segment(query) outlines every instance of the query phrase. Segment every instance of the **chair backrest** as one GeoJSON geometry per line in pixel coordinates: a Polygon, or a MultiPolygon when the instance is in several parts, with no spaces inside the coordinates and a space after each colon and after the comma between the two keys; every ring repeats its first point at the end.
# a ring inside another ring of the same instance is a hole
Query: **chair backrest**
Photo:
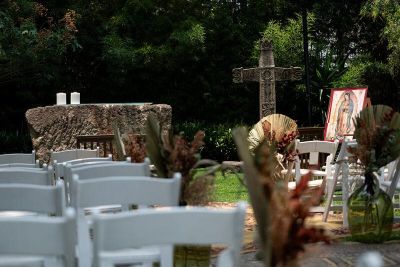
{"type": "Polygon", "coordinates": [[[66,174],[70,179],[74,174],[78,175],[81,180],[86,179],[99,178],[103,177],[116,176],[150,176],[150,161],[146,157],[145,162],[141,163],[119,162],[115,162],[104,164],[91,164],[85,165],[67,166],[68,169],[66,174]]]}
{"type": "Polygon", "coordinates": [[[52,214],[59,216],[64,215],[66,206],[65,204],[64,183],[60,179],[55,186],[32,185],[28,184],[0,184],[0,211],[26,211],[39,213],[52,214]]]}
{"type": "Polygon", "coordinates": [[[22,153],[4,154],[0,155],[0,164],[19,163],[36,164],[36,155],[35,151],[32,151],[32,153],[22,153]]]}
{"type": "Polygon", "coordinates": [[[17,167],[28,168],[40,168],[39,161],[37,160],[38,161],[34,164],[28,163],[14,163],[0,164],[0,169],[5,168],[13,168],[17,167]]]}
{"type": "Polygon", "coordinates": [[[309,154],[309,158],[308,163],[310,165],[316,165],[321,164],[320,160],[320,153],[329,154],[334,156],[336,152],[338,145],[338,141],[333,142],[327,141],[309,141],[301,142],[301,141],[297,139],[296,142],[296,149],[298,152],[298,154],[309,154]]]}
{"type": "Polygon", "coordinates": [[[341,148],[338,155],[337,160],[338,161],[345,160],[349,159],[347,158],[353,155],[349,152],[349,148],[356,148],[358,145],[356,140],[354,139],[352,140],[346,140],[342,142],[341,148]]]}
{"type": "Polygon", "coordinates": [[[21,184],[44,185],[50,185],[54,184],[53,173],[53,169],[50,165],[42,169],[28,168],[5,168],[0,170],[0,184],[10,183],[15,184],[21,184]]]}
{"type": "Polygon", "coordinates": [[[70,184],[72,179],[72,175],[75,174],[79,175],[80,179],[88,179],[106,177],[115,175],[116,176],[130,176],[134,175],[145,176],[150,175],[148,170],[146,169],[150,168],[144,164],[133,164],[129,162],[113,161],[108,160],[106,161],[93,161],[78,163],[71,165],[70,162],[65,162],[63,168],[63,175],[65,183],[65,194],[67,197],[67,203],[69,207],[70,189],[70,184]]]}
{"type": "Polygon", "coordinates": [[[59,151],[56,152],[52,151],[50,153],[50,163],[53,165],[56,178],[61,177],[63,177],[63,172],[62,163],[79,159],[90,158],[99,158],[99,148],[98,148],[94,150],[84,149],[78,149],[59,151]]]}
{"type": "Polygon", "coordinates": [[[71,204],[78,211],[85,208],[108,205],[122,205],[126,204],[151,205],[177,206],[180,194],[181,175],[176,173],[172,179],[153,178],[142,176],[119,176],[81,180],[78,175],[74,175],[70,186],[71,204]]]}
{"type": "Polygon", "coordinates": [[[85,158],[77,159],[64,162],[63,163],[64,165],[68,164],[70,165],[74,165],[91,162],[107,162],[112,161],[112,156],[111,154],[106,157],[101,157],[85,158]]]}
{"type": "Polygon", "coordinates": [[[84,149],[88,148],[89,146],[92,150],[95,147],[101,147],[102,153],[103,151],[103,156],[106,157],[108,152],[109,153],[113,154],[113,145],[114,135],[112,134],[106,134],[102,135],[80,135],[76,136],[77,144],[77,148],[81,148],[82,144],[84,149]]]}
{"type": "MultiPolygon", "coordinates": [[[[71,267],[75,266],[74,262],[75,258],[75,213],[73,209],[67,209],[65,217],[48,217],[42,216],[28,217],[0,218],[0,255],[13,255],[17,261],[21,259],[16,256],[35,256],[53,258],[59,259],[53,262],[49,266],[60,266],[71,267]],[[54,265],[57,263],[62,263],[59,265],[54,265]]],[[[17,266],[11,264],[9,266],[17,266]]]]}
{"type": "Polygon", "coordinates": [[[184,207],[178,207],[161,210],[147,209],[138,211],[134,213],[125,213],[105,215],[96,214],[93,219],[93,244],[94,266],[101,266],[103,252],[107,252],[151,245],[184,244],[200,244],[198,245],[221,243],[228,245],[230,254],[230,261],[224,262],[219,266],[240,266],[240,252],[243,236],[243,227],[246,210],[246,203],[240,203],[235,209],[213,209],[197,207],[186,208],[184,207]]]}
{"type": "Polygon", "coordinates": [[[77,159],[88,158],[99,157],[99,148],[93,150],[85,149],[76,149],[60,151],[54,152],[56,151],[51,151],[50,160],[51,164],[55,160],[59,163],[60,163],[77,159]]]}
{"type": "Polygon", "coordinates": [[[112,155],[108,155],[110,156],[102,158],[98,157],[94,157],[77,159],[66,161],[60,163],[57,161],[53,162],[53,164],[55,171],[55,175],[57,179],[60,177],[64,177],[65,175],[67,165],[68,166],[72,166],[79,165],[85,163],[96,163],[111,162],[112,160],[112,155]]]}
{"type": "Polygon", "coordinates": [[[400,171],[400,158],[397,159],[397,160],[393,162],[393,166],[388,175],[389,175],[389,180],[391,181],[390,185],[387,190],[388,195],[392,198],[394,195],[395,191],[399,189],[400,171]]]}

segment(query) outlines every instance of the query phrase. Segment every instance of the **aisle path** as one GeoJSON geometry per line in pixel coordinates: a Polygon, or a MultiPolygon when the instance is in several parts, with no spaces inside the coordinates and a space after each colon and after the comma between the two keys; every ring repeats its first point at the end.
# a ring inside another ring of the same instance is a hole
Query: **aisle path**
{"type": "MultiPolygon", "coordinates": [[[[384,256],[385,267],[390,266],[400,266],[400,241],[391,241],[383,244],[363,244],[355,242],[337,242],[331,245],[315,244],[307,245],[306,253],[300,256],[300,266],[305,267],[334,267],[355,266],[356,259],[365,252],[370,251],[378,251],[384,256]]],[[[255,223],[252,208],[248,208],[245,222],[244,243],[241,260],[241,266],[246,267],[263,267],[263,263],[256,259],[256,249],[253,241],[254,237],[255,223]]],[[[308,224],[318,226],[324,227],[333,238],[348,234],[348,230],[343,228],[341,215],[330,215],[327,223],[322,222],[322,214],[317,214],[308,220],[308,224]]],[[[210,203],[210,206],[217,207],[231,208],[236,205],[233,203],[210,203]]],[[[217,247],[214,251],[218,251],[217,247]]],[[[215,257],[212,261],[215,262],[215,257]]]]}
{"type": "MultiPolygon", "coordinates": [[[[307,246],[307,252],[301,257],[299,262],[301,267],[340,267],[355,266],[356,261],[359,256],[368,251],[379,251],[383,256],[385,267],[392,266],[400,266],[400,241],[394,241],[381,244],[362,244],[354,242],[348,242],[335,244],[327,246],[325,245],[311,245],[307,246]]],[[[263,263],[255,258],[255,252],[242,254],[241,262],[241,266],[246,267],[263,267],[263,263]]]]}

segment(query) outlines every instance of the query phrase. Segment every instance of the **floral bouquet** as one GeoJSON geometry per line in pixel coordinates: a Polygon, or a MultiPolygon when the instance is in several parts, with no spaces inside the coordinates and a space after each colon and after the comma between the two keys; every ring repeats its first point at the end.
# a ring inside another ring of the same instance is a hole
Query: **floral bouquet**
{"type": "Polygon", "coordinates": [[[324,186],[312,189],[308,188],[308,181],[311,175],[303,176],[300,182],[294,191],[289,192],[286,184],[281,180],[276,181],[272,178],[276,175],[276,163],[275,157],[278,147],[266,139],[261,142],[254,150],[253,156],[248,149],[247,132],[244,128],[237,128],[233,133],[240,157],[244,163],[245,176],[251,202],[254,212],[258,227],[258,232],[263,250],[265,266],[283,266],[289,263],[295,262],[298,254],[304,250],[304,244],[309,243],[318,242],[322,241],[326,243],[330,242],[323,229],[312,227],[307,227],[305,223],[306,218],[310,215],[309,211],[310,207],[319,204],[324,190],[324,186]]]}
{"type": "Polygon", "coordinates": [[[377,243],[382,242],[388,239],[391,233],[393,221],[393,206],[391,197],[379,187],[378,174],[379,169],[398,158],[400,155],[400,114],[388,106],[380,105],[365,107],[355,119],[355,129],[354,136],[357,141],[357,146],[353,148],[349,148],[349,152],[359,159],[365,169],[364,178],[364,183],[353,192],[348,200],[348,212],[349,227],[354,240],[369,243],[377,243]]]}
{"type": "Polygon", "coordinates": [[[167,178],[172,177],[174,172],[180,172],[182,176],[181,193],[180,201],[181,205],[199,205],[206,204],[209,200],[213,191],[214,185],[214,177],[213,173],[219,169],[220,165],[214,161],[200,159],[200,150],[204,144],[203,140],[205,136],[204,131],[198,131],[191,142],[187,141],[182,134],[178,135],[173,135],[169,132],[162,133],[157,119],[153,116],[149,115],[146,125],[146,150],[151,162],[155,165],[158,177],[167,178]],[[201,167],[205,167],[200,175],[196,169],[201,167]]]}
{"type": "Polygon", "coordinates": [[[365,167],[365,172],[368,173],[377,172],[380,168],[397,159],[400,155],[400,114],[389,107],[384,105],[375,105],[362,110],[355,120],[355,128],[354,137],[357,141],[357,147],[353,148],[349,148],[350,152],[358,158],[365,167]]]}

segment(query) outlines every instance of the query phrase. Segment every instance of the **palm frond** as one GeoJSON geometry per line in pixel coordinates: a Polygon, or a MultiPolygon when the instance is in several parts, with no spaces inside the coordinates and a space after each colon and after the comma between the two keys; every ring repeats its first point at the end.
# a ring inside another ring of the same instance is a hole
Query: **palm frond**
{"type": "Polygon", "coordinates": [[[288,117],[282,114],[274,114],[267,116],[262,119],[256,124],[254,126],[250,132],[248,137],[249,145],[250,150],[253,151],[262,141],[265,137],[266,132],[273,136],[277,142],[281,141],[282,137],[286,134],[293,132],[297,132],[297,125],[295,121],[288,117]]]}
{"type": "Polygon", "coordinates": [[[238,150],[239,156],[244,164],[245,178],[249,193],[250,200],[253,208],[257,223],[259,235],[264,246],[265,258],[266,267],[270,265],[271,259],[271,244],[269,232],[270,221],[269,202],[264,194],[260,176],[254,163],[254,159],[249,150],[249,144],[247,140],[248,133],[244,127],[233,129],[232,133],[238,150]]]}
{"type": "Polygon", "coordinates": [[[147,118],[145,130],[146,136],[146,150],[151,162],[155,165],[158,176],[163,178],[168,177],[168,171],[166,167],[168,165],[164,162],[166,161],[165,155],[162,154],[163,148],[163,144],[161,134],[161,129],[157,119],[151,114],[147,118]]]}
{"type": "Polygon", "coordinates": [[[116,156],[117,160],[122,161],[120,160],[125,160],[126,155],[124,143],[123,143],[119,128],[118,129],[118,125],[116,123],[112,123],[112,125],[114,136],[114,141],[116,149],[116,156]]]}
{"type": "Polygon", "coordinates": [[[355,119],[355,127],[354,136],[358,143],[358,147],[351,151],[360,159],[368,171],[375,171],[399,157],[400,153],[400,114],[396,112],[390,107],[383,105],[376,105],[364,108],[355,119]]]}

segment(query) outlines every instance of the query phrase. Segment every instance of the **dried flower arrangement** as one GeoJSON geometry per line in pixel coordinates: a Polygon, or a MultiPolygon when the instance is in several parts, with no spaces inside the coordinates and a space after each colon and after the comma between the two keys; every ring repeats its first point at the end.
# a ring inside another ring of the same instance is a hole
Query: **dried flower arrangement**
{"type": "Polygon", "coordinates": [[[203,140],[205,135],[203,131],[198,131],[195,135],[193,140],[189,142],[181,135],[173,135],[169,133],[162,134],[158,120],[153,116],[149,114],[146,125],[146,150],[151,162],[155,165],[158,177],[172,177],[174,172],[180,172],[182,176],[181,193],[180,201],[183,205],[187,204],[192,205],[199,205],[208,203],[210,197],[213,191],[214,185],[214,177],[212,174],[221,167],[215,162],[207,160],[201,160],[199,152],[201,148],[204,144],[203,140]],[[197,174],[195,169],[202,166],[209,166],[202,174],[197,174]]]}
{"type": "Polygon", "coordinates": [[[357,141],[357,147],[351,148],[350,147],[349,152],[356,156],[361,162],[364,165],[366,174],[378,171],[382,167],[396,159],[400,154],[400,114],[389,107],[384,105],[373,105],[362,110],[355,120],[355,128],[354,137],[357,141]]]}
{"type": "Polygon", "coordinates": [[[145,140],[144,135],[134,134],[130,134],[132,135],[128,135],[129,142],[128,143],[130,152],[129,154],[131,158],[131,162],[138,163],[143,163],[146,157],[145,140]]]}
{"type": "Polygon", "coordinates": [[[321,242],[330,243],[329,238],[325,235],[324,230],[305,226],[305,219],[310,215],[309,208],[320,203],[321,197],[324,191],[324,187],[312,189],[308,188],[308,184],[309,176],[303,176],[300,182],[294,191],[289,192],[286,184],[282,180],[277,182],[273,178],[281,174],[276,172],[276,162],[275,158],[277,147],[267,140],[262,141],[254,150],[254,157],[248,149],[247,132],[244,128],[238,128],[233,131],[235,141],[237,145],[239,154],[244,163],[245,176],[248,187],[249,194],[258,226],[258,231],[264,254],[265,266],[283,266],[296,259],[297,255],[304,250],[305,243],[321,242]]]}
{"type": "Polygon", "coordinates": [[[400,114],[388,106],[380,105],[368,107],[362,110],[355,120],[355,127],[354,136],[357,141],[357,146],[349,148],[349,152],[359,159],[364,169],[364,183],[353,191],[347,202],[348,206],[348,218],[350,231],[354,240],[369,243],[379,243],[388,239],[392,231],[393,217],[393,207],[392,198],[379,187],[378,177],[377,173],[380,168],[397,159],[400,155],[400,114]]]}

